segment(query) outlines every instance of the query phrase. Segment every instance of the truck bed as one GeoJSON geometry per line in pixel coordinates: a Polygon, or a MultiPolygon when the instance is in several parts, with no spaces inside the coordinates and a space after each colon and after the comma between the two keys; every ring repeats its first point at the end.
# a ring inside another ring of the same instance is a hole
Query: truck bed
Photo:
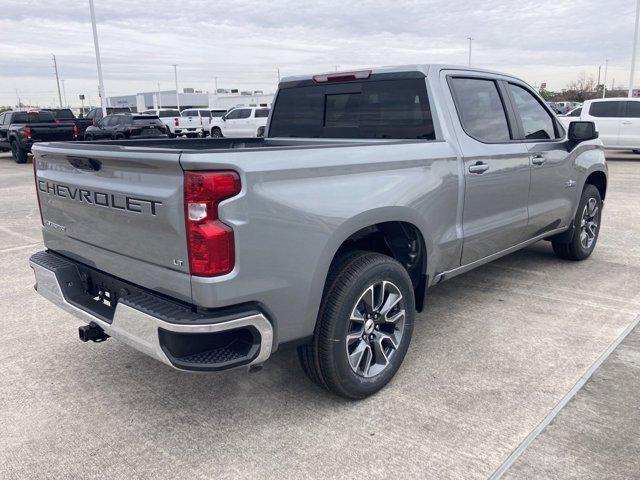
{"type": "Polygon", "coordinates": [[[67,143],[61,144],[51,143],[47,146],[67,149],[113,151],[120,150],[124,147],[128,149],[143,149],[162,150],[166,149],[184,151],[204,151],[211,152],[231,150],[260,149],[296,149],[329,147],[373,145],[383,143],[387,144],[424,142],[424,140],[372,140],[324,139],[268,138],[150,138],[146,139],[126,140],[110,140],[67,143]]]}

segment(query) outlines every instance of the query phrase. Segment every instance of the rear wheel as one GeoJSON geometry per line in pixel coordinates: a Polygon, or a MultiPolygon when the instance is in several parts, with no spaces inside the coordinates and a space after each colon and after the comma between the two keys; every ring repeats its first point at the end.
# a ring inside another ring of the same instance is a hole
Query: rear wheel
{"type": "Polygon", "coordinates": [[[27,162],[28,158],[28,154],[27,151],[19,147],[18,143],[15,141],[11,141],[11,151],[15,162],[19,164],[23,164],[27,162]]]}
{"type": "Polygon", "coordinates": [[[223,135],[220,128],[216,127],[214,127],[211,131],[211,137],[216,138],[222,138],[223,136],[223,135]]]}
{"type": "Polygon", "coordinates": [[[115,135],[114,139],[117,140],[122,140],[126,139],[125,135],[121,133],[119,133],[115,135]]]}
{"type": "Polygon", "coordinates": [[[414,296],[411,281],[406,271],[395,259],[381,254],[366,252],[351,252],[338,259],[331,268],[327,281],[315,331],[312,341],[298,348],[299,359],[305,372],[312,381],[335,394],[352,399],[363,399],[383,388],[393,377],[402,363],[411,339],[414,319],[414,296]]]}
{"type": "Polygon", "coordinates": [[[93,136],[90,134],[85,134],[84,136],[84,140],[87,141],[93,141],[93,136]]]}
{"type": "Polygon", "coordinates": [[[582,196],[574,220],[575,229],[571,240],[567,243],[552,242],[553,250],[557,256],[564,259],[576,261],[583,260],[589,257],[595,248],[599,233],[602,208],[602,200],[598,189],[593,185],[587,184],[583,190],[582,196]]]}

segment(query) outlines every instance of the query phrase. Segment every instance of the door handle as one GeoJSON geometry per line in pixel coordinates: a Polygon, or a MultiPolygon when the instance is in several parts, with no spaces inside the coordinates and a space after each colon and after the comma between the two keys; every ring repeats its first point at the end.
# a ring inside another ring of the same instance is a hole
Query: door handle
{"type": "Polygon", "coordinates": [[[470,173],[481,174],[488,170],[490,168],[488,164],[479,161],[476,164],[470,165],[468,169],[470,173]]]}
{"type": "Polygon", "coordinates": [[[633,123],[630,121],[622,121],[623,126],[624,125],[629,125],[633,123]]]}
{"type": "Polygon", "coordinates": [[[532,164],[535,165],[539,166],[544,164],[546,161],[545,157],[541,154],[537,154],[533,156],[532,155],[531,160],[532,164]]]}

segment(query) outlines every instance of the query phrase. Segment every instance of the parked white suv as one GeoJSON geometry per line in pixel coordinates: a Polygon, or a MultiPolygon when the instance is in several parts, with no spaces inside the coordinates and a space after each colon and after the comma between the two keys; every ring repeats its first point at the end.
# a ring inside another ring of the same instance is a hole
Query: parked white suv
{"type": "Polygon", "coordinates": [[[263,136],[269,114],[270,109],[263,107],[239,107],[231,110],[221,117],[211,119],[210,133],[212,137],[256,137],[263,136]]]}
{"type": "Polygon", "coordinates": [[[169,130],[170,137],[176,135],[175,129],[178,122],[178,117],[180,117],[180,112],[175,109],[164,109],[153,109],[142,112],[143,115],[151,115],[158,116],[162,122],[169,130]]]}
{"type": "Polygon", "coordinates": [[[640,98],[630,98],[623,97],[619,98],[597,99],[585,101],[580,111],[574,110],[567,115],[557,117],[567,129],[572,121],[581,120],[595,122],[597,130],[605,148],[640,150],[640,98]]]}

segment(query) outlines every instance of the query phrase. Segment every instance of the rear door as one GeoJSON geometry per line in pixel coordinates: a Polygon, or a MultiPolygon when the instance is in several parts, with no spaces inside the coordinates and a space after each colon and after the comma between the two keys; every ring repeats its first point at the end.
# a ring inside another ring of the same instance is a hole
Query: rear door
{"type": "Polygon", "coordinates": [[[551,112],[544,106],[544,102],[527,85],[517,82],[507,82],[506,87],[516,115],[516,129],[517,135],[529,151],[531,162],[531,182],[528,203],[529,219],[524,238],[529,239],[561,227],[567,226],[572,216],[576,197],[577,179],[569,149],[564,139],[565,133],[551,112]]]}
{"type": "Polygon", "coordinates": [[[620,136],[620,132],[624,107],[624,101],[592,101],[588,107],[583,107],[583,119],[595,122],[599,133],[599,137],[603,143],[605,147],[614,147],[619,146],[620,136]]]}
{"type": "Polygon", "coordinates": [[[484,75],[468,75],[449,74],[447,78],[454,106],[450,109],[458,114],[454,122],[462,151],[465,180],[465,194],[463,216],[463,240],[462,264],[468,264],[509,248],[523,241],[528,219],[527,205],[530,179],[529,151],[516,137],[512,121],[514,115],[504,89],[496,78],[484,75]]]}
{"type": "Polygon", "coordinates": [[[640,148],[640,100],[629,100],[620,102],[624,105],[620,126],[618,145],[622,147],[629,147],[635,149],[640,148]]]}
{"type": "Polygon", "coordinates": [[[183,172],[179,163],[179,152],[169,152],[165,150],[125,151],[98,145],[67,144],[63,147],[50,145],[37,147],[34,156],[38,194],[44,222],[43,233],[46,247],[112,274],[149,288],[190,299],[190,286],[183,200],[183,172]]]}
{"type": "Polygon", "coordinates": [[[0,145],[4,148],[9,148],[8,137],[8,129],[11,116],[10,112],[0,114],[0,145]]]}

